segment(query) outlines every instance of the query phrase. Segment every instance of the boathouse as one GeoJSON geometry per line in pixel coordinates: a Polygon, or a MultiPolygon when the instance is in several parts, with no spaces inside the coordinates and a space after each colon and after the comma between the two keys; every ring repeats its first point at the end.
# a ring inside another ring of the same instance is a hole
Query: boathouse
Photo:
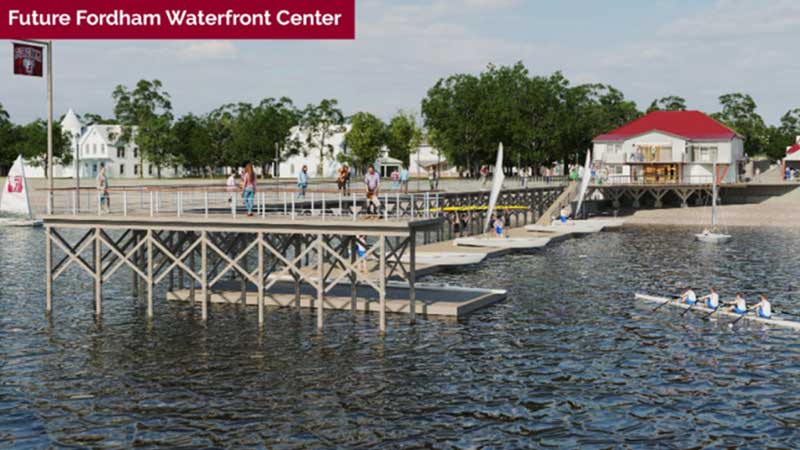
{"type": "Polygon", "coordinates": [[[603,184],[710,184],[712,179],[712,168],[715,158],[717,165],[717,180],[721,183],[735,183],[739,181],[739,172],[745,158],[742,136],[701,111],[654,111],[609,132],[595,137],[593,141],[593,162],[603,175],[603,184]]]}

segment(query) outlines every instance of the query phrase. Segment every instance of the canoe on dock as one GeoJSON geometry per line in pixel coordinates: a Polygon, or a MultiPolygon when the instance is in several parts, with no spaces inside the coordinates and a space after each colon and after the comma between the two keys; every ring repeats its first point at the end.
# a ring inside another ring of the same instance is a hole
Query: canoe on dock
{"type": "MultiPolygon", "coordinates": [[[[725,307],[721,307],[709,317],[716,318],[724,318],[733,321],[739,319],[754,322],[775,326],[787,328],[800,331],[800,322],[792,321],[781,319],[774,315],[769,319],[759,317],[753,312],[749,312],[743,317],[739,314],[723,309],[725,307]]],[[[636,293],[635,299],[654,303],[667,304],[672,307],[677,307],[686,310],[691,306],[674,298],[655,296],[636,293]]],[[[698,303],[691,310],[710,314],[713,310],[698,303]]]]}

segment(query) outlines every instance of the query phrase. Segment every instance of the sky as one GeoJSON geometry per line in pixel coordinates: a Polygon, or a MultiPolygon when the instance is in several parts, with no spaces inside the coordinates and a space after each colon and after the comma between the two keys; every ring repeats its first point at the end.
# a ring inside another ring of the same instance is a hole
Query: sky
{"type": "MultiPolygon", "coordinates": [[[[796,51],[800,36],[800,2],[788,0],[609,0],[605,1],[463,0],[356,0],[356,39],[352,41],[60,41],[54,42],[54,110],[57,117],[71,107],[77,112],[113,116],[112,90],[118,83],[131,87],[140,79],[160,79],[171,96],[175,114],[203,114],[223,104],[242,101],[255,103],[266,97],[290,97],[299,107],[326,98],[337,98],[345,115],[367,110],[386,120],[399,110],[419,113],[420,101],[438,79],[457,73],[479,73],[487,64],[506,65],[522,61],[533,75],[547,75],[559,69],[574,84],[593,82],[613,85],[644,110],[654,98],[670,95],[685,97],[689,108],[712,112],[719,111],[718,96],[732,91],[752,94],[765,121],[774,125],[787,110],[800,106],[800,61],[796,51]]],[[[0,102],[17,124],[46,116],[45,80],[11,75],[11,44],[0,46],[0,61],[7,61],[7,69],[0,72],[0,102]]]]}

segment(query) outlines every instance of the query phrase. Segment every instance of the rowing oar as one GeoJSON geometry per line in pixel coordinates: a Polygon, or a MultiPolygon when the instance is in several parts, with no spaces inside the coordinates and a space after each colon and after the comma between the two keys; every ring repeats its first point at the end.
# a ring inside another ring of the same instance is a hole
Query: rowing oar
{"type": "MultiPolygon", "coordinates": [[[[654,312],[664,306],[672,302],[670,301],[668,301],[661,304],[654,308],[651,312],[654,312]]],[[[678,299],[681,297],[679,296],[673,296],[673,299],[678,299]]]]}
{"type": "Polygon", "coordinates": [[[686,308],[681,314],[681,316],[683,316],[691,310],[698,302],[697,299],[695,302],[689,305],[689,308],[686,308]]]}
{"type": "Polygon", "coordinates": [[[709,313],[702,318],[703,320],[707,320],[715,313],[716,313],[721,306],[719,303],[718,306],[715,308],[709,313]]]}
{"type": "Polygon", "coordinates": [[[732,326],[734,325],[746,315],[747,315],[747,313],[751,311],[751,308],[749,306],[747,309],[746,307],[746,312],[742,314],[732,322],[731,321],[730,326],[732,326]]]}

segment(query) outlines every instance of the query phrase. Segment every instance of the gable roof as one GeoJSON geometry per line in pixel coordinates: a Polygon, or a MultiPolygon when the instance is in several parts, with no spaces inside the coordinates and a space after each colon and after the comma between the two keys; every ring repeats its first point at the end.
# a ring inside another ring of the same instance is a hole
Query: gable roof
{"type": "Polygon", "coordinates": [[[79,133],[81,132],[82,124],[80,120],[75,113],[71,107],[64,117],[61,123],[62,129],[74,132],[79,133]]]}
{"type": "Polygon", "coordinates": [[[800,143],[795,143],[787,148],[786,153],[788,155],[792,154],[800,150],[800,143]]]}
{"type": "Polygon", "coordinates": [[[690,140],[730,140],[739,135],[734,131],[707,115],[699,111],[654,111],[643,116],[607,133],[601,135],[594,138],[593,142],[604,141],[622,141],[628,138],[650,132],[657,131],[668,133],[690,140]]]}

